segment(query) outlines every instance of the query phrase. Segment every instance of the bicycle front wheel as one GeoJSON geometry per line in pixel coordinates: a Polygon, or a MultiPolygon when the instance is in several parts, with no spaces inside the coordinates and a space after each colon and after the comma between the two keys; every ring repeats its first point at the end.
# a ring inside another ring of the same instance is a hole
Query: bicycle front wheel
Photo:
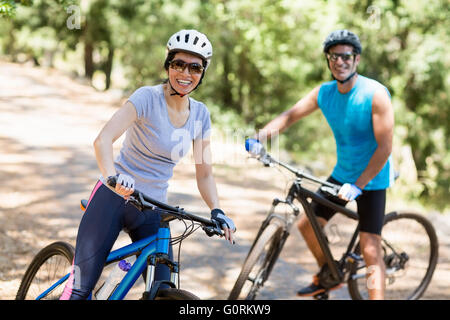
{"type": "Polygon", "coordinates": [[[70,270],[74,256],[74,249],[72,245],[64,242],[55,242],[42,249],[34,258],[25,273],[20,285],[16,296],[16,300],[28,300],[32,299],[47,300],[58,300],[64,289],[66,281],[62,281],[70,272],[70,270]]]}
{"type": "Polygon", "coordinates": [[[274,264],[278,256],[280,241],[284,230],[282,221],[273,218],[256,241],[253,246],[246,259],[234,286],[228,298],[230,300],[244,299],[249,300],[254,300],[259,290],[267,279],[274,264]]]}
{"type": "Polygon", "coordinates": [[[200,298],[188,291],[180,289],[172,288],[168,288],[166,289],[160,289],[157,294],[155,300],[200,300],[200,298]]]}
{"type": "MultiPolygon", "coordinates": [[[[434,228],[430,222],[423,216],[413,213],[394,213],[386,215],[385,222],[382,231],[382,246],[384,253],[384,260],[386,267],[386,274],[385,299],[390,300],[415,300],[420,298],[424,293],[430,282],[436,266],[438,257],[438,239],[434,228]]],[[[352,267],[350,277],[348,283],[349,293],[353,299],[368,299],[368,295],[367,282],[365,274],[365,266],[354,263],[352,267]]],[[[359,244],[357,251],[359,255],[359,244]]]]}

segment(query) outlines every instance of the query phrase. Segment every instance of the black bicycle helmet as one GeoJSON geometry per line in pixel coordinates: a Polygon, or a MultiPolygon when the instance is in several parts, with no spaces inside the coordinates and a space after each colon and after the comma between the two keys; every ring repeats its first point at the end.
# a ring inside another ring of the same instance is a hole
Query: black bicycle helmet
{"type": "Polygon", "coordinates": [[[352,45],[356,54],[362,54],[362,47],[359,39],[357,35],[349,31],[344,29],[345,30],[337,30],[330,33],[325,40],[323,44],[323,49],[324,53],[327,53],[330,47],[339,44],[345,44],[352,45]]]}

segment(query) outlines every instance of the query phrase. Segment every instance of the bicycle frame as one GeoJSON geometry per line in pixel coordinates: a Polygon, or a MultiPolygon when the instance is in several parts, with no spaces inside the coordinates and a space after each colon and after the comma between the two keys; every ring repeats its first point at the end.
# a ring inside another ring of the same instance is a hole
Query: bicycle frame
{"type": "MultiPolygon", "coordinates": [[[[300,183],[296,181],[292,186],[290,191],[301,204],[307,217],[310,222],[321,249],[324,254],[326,260],[332,275],[335,280],[342,280],[344,275],[341,272],[334,258],[328,245],[326,237],[321,227],[308,199],[309,198],[321,204],[331,208],[353,220],[358,220],[359,218],[356,212],[334,203],[328,200],[316,193],[302,187],[300,183]]],[[[359,232],[359,223],[343,256],[348,255],[354,246],[359,232]]]]}
{"type": "MultiPolygon", "coordinates": [[[[169,250],[170,232],[169,227],[160,227],[157,234],[146,238],[111,252],[108,257],[106,263],[107,264],[117,261],[132,255],[141,253],[110,297],[109,300],[122,300],[134,284],[144,271],[148,264],[150,255],[168,255],[169,250]]],[[[149,266],[146,289],[146,291],[150,291],[153,281],[154,266],[149,266]]],[[[175,284],[176,280],[172,282],[175,284]]]]}
{"type": "MultiPolygon", "coordinates": [[[[354,211],[334,203],[326,199],[320,195],[301,186],[301,178],[297,178],[290,188],[285,200],[274,199],[272,207],[267,218],[263,223],[263,226],[260,231],[264,229],[264,224],[268,224],[270,220],[278,216],[273,213],[275,206],[281,203],[285,203],[291,207],[295,216],[299,214],[299,209],[293,204],[293,200],[295,199],[300,202],[311,225],[320,247],[324,255],[333,277],[337,280],[343,280],[343,275],[332,254],[327,242],[327,239],[320,225],[308,199],[315,201],[325,206],[329,207],[353,220],[359,220],[358,214],[354,211]]],[[[359,225],[358,225],[343,256],[344,257],[348,256],[354,247],[359,233],[359,225]]],[[[280,252],[289,234],[290,224],[282,219],[285,223],[286,230],[285,230],[279,245],[278,251],[280,252]]],[[[257,236],[258,239],[260,233],[257,236]]]]}

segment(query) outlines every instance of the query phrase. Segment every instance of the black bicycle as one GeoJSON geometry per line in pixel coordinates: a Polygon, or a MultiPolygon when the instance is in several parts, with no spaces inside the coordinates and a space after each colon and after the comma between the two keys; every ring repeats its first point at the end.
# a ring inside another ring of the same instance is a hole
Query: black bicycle
{"type": "MultiPolygon", "coordinates": [[[[273,158],[263,149],[256,158],[266,166],[278,165],[295,174],[295,180],[290,187],[285,200],[274,199],[270,211],[261,226],[246,258],[240,273],[229,295],[229,299],[255,299],[269,277],[289,235],[291,227],[301,210],[294,204],[294,199],[299,202],[311,224],[327,262],[327,267],[322,269],[319,275],[320,284],[326,288],[331,288],[341,283],[347,282],[350,295],[352,299],[368,299],[368,293],[366,275],[366,266],[362,258],[358,239],[359,231],[359,224],[355,229],[345,252],[339,260],[334,260],[325,232],[321,227],[311,207],[311,201],[315,201],[333,209],[349,218],[358,221],[358,216],[356,212],[332,202],[304,187],[304,181],[321,185],[320,189],[336,197],[340,187],[334,184],[324,181],[305,172],[273,158]],[[288,214],[283,215],[276,213],[275,208],[281,203],[291,208],[288,214]]],[[[416,213],[404,212],[389,212],[385,217],[382,235],[382,246],[384,253],[384,260],[386,267],[386,280],[385,299],[403,300],[410,299],[419,299],[424,293],[432,278],[438,259],[438,241],[434,226],[424,217],[416,213]]],[[[313,297],[317,299],[328,299],[329,295],[328,290],[313,297]]]]}

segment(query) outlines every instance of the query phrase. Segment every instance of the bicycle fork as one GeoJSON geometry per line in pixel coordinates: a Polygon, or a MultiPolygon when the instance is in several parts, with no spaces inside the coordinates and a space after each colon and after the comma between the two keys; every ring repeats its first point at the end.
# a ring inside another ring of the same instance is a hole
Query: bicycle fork
{"type": "Polygon", "coordinates": [[[178,263],[171,260],[167,254],[161,253],[156,253],[158,254],[153,254],[148,257],[147,262],[146,282],[145,289],[142,299],[145,300],[154,300],[161,285],[162,284],[166,284],[175,289],[177,286],[179,274],[179,267],[178,263]],[[155,273],[157,264],[163,264],[168,266],[171,273],[171,277],[170,281],[166,280],[158,281],[155,282],[155,273]]]}
{"type": "Polygon", "coordinates": [[[157,248],[156,253],[150,254],[147,259],[147,266],[146,279],[145,290],[142,297],[143,300],[154,300],[162,283],[165,284],[173,288],[177,287],[179,276],[179,264],[176,262],[171,260],[167,252],[169,247],[170,234],[167,228],[160,228],[158,235],[162,233],[169,235],[157,239],[157,248]],[[169,280],[155,281],[155,275],[156,267],[159,263],[165,265],[169,268],[171,276],[169,280]]]}

